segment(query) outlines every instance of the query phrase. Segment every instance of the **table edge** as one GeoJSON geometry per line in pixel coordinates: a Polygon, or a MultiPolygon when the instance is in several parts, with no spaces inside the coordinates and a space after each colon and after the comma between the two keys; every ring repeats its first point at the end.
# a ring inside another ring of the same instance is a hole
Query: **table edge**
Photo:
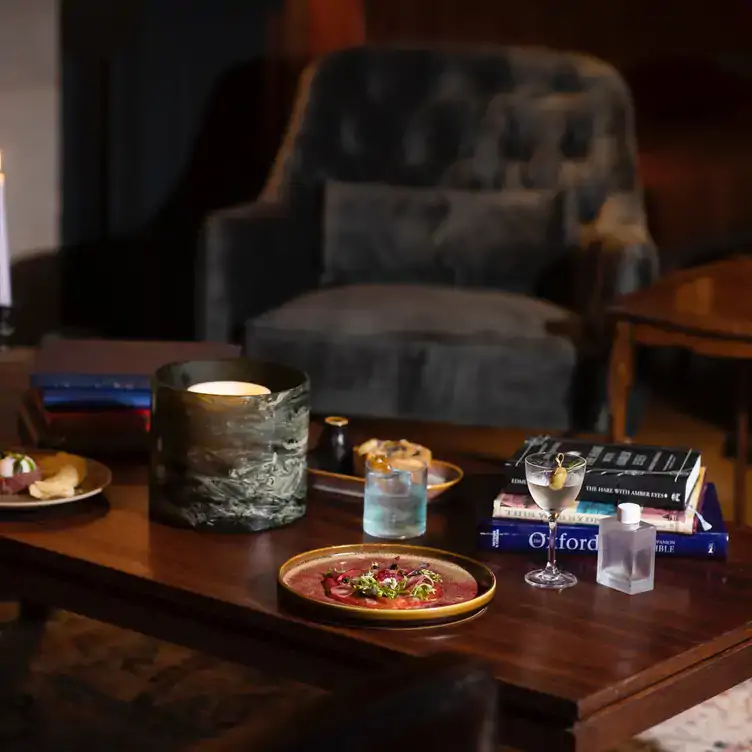
{"type": "MultiPolygon", "coordinates": [[[[378,666],[397,657],[406,659],[420,655],[360,641],[353,633],[293,616],[288,617],[217,599],[210,596],[36,547],[30,544],[0,536],[0,570],[45,578],[53,583],[44,595],[32,587],[19,595],[25,599],[42,601],[45,605],[68,609],[65,600],[65,584],[84,588],[95,596],[105,590],[110,597],[115,591],[124,603],[153,610],[159,603],[178,610],[181,617],[206,625],[210,629],[217,618],[255,631],[258,637],[281,637],[290,646],[309,655],[311,650],[328,652],[337,662],[378,666]]],[[[752,620],[744,625],[643,671],[618,684],[593,691],[578,698],[567,698],[548,694],[537,689],[507,682],[497,676],[497,681],[515,695],[509,699],[517,706],[531,709],[566,723],[580,723],[614,705],[697,666],[728,649],[752,639],[752,620]]]]}

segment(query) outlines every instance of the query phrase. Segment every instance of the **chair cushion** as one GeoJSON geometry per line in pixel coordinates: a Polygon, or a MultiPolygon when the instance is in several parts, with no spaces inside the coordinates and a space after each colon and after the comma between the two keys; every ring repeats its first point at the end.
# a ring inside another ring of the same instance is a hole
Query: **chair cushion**
{"type": "Polygon", "coordinates": [[[557,190],[464,191],[441,188],[419,188],[370,183],[350,183],[330,181],[326,184],[324,219],[324,284],[396,283],[449,284],[464,286],[482,286],[532,294],[543,271],[561,257],[567,248],[574,244],[574,211],[565,198],[566,194],[557,190]]]}
{"type": "Polygon", "coordinates": [[[246,344],[248,355],[288,364],[306,370],[311,378],[313,411],[445,421],[478,425],[515,426],[554,429],[569,426],[571,389],[576,363],[576,347],[565,335],[552,333],[551,328],[564,329],[573,314],[548,302],[506,292],[417,285],[354,285],[320,290],[304,295],[248,323],[246,344]]]}

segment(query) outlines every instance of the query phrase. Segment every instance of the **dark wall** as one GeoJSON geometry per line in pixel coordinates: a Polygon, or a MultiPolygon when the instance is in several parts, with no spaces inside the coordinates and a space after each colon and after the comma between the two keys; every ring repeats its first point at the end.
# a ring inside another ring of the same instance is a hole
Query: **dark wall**
{"type": "MultiPolygon", "coordinates": [[[[62,5],[64,214],[83,215],[78,222],[66,222],[66,242],[75,242],[92,235],[91,204],[97,197],[91,194],[107,179],[105,201],[109,232],[119,233],[137,229],[153,217],[168,199],[188,164],[214,89],[233,69],[258,65],[266,53],[266,19],[273,0],[107,0],[64,0],[62,5]]],[[[248,101],[256,97],[260,109],[261,91],[246,91],[248,101]]],[[[260,83],[260,77],[249,77],[249,85],[260,83]]]]}
{"type": "Polygon", "coordinates": [[[649,60],[691,55],[702,56],[748,50],[752,8],[747,0],[722,0],[713,6],[713,13],[707,3],[678,0],[531,0],[524,2],[477,0],[366,0],[368,35],[370,41],[417,40],[533,45],[545,45],[557,48],[585,51],[603,58],[622,68],[649,60]]]}
{"type": "Polygon", "coordinates": [[[268,12],[279,5],[279,0],[88,0],[62,0],[63,93],[63,237],[67,258],[64,308],[68,325],[102,328],[101,308],[110,306],[120,309],[104,333],[155,336],[186,336],[192,305],[192,281],[184,269],[192,270],[198,230],[205,215],[214,208],[254,197],[263,180],[269,158],[257,148],[263,101],[268,12]],[[123,315],[129,299],[158,297],[139,313],[123,315]],[[151,290],[112,279],[148,275],[154,277],[151,290]],[[108,293],[82,304],[81,289],[109,286],[108,293]],[[181,271],[169,286],[174,292],[164,291],[166,269],[181,266],[181,271]]]}

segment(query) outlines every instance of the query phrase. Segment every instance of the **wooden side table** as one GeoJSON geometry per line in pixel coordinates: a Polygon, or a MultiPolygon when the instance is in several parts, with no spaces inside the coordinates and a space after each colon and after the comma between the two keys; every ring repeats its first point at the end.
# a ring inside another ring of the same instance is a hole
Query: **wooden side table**
{"type": "Polygon", "coordinates": [[[628,393],[632,383],[635,345],[682,347],[700,355],[737,360],[736,429],[737,438],[734,483],[734,521],[744,524],[746,514],[746,481],[749,437],[748,392],[752,354],[752,258],[738,257],[670,274],[651,287],[624,297],[609,310],[615,321],[615,340],[612,347],[609,381],[609,393],[611,420],[611,440],[620,442],[626,439],[626,407],[628,393]]]}

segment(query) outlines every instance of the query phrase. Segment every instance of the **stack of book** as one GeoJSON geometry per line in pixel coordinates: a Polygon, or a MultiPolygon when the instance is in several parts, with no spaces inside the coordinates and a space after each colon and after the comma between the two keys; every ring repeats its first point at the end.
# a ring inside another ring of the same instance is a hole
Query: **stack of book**
{"type": "Polygon", "coordinates": [[[41,447],[86,453],[122,451],[142,451],[147,449],[151,401],[151,376],[161,365],[178,361],[238,357],[239,347],[232,345],[211,343],[183,342],[80,340],[55,339],[44,343],[39,349],[30,378],[31,387],[25,394],[19,414],[19,426],[22,438],[28,443],[41,447]]]}
{"type": "Polygon", "coordinates": [[[728,537],[714,483],[708,481],[700,453],[691,449],[624,444],[612,445],[542,436],[528,439],[508,463],[506,479],[499,495],[482,506],[477,526],[477,541],[480,548],[516,552],[545,549],[548,544],[547,516],[527,493],[524,456],[537,452],[576,452],[587,459],[588,469],[576,505],[560,514],[556,543],[558,550],[574,553],[593,553],[597,551],[598,526],[603,518],[616,514],[616,506],[623,502],[635,502],[643,507],[642,520],[657,527],[656,553],[662,555],[708,558],[726,558],[728,537]]]}

